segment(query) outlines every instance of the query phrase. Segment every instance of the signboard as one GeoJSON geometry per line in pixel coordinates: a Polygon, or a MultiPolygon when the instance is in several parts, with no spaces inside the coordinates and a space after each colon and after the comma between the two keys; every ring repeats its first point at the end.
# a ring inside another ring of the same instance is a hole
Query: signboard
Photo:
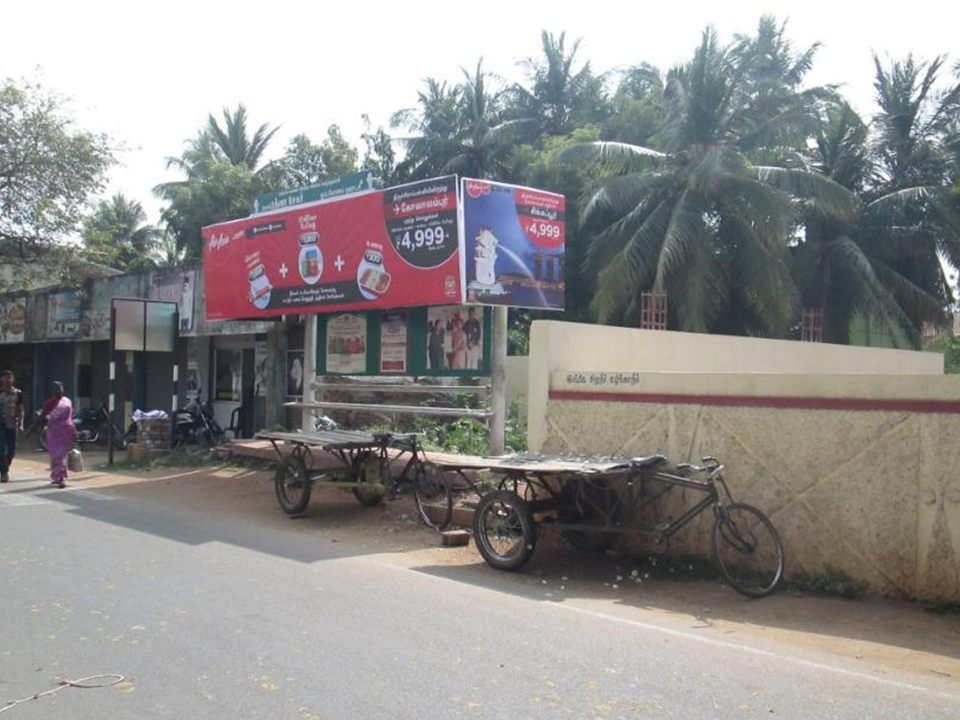
{"type": "Polygon", "coordinates": [[[81,307],[81,299],[77,292],[70,291],[49,295],[48,301],[46,339],[59,339],[74,338],[80,336],[82,318],[81,307]]]}
{"type": "Polygon", "coordinates": [[[203,229],[206,318],[210,320],[247,319],[302,313],[395,308],[462,302],[456,177],[449,176],[268,215],[262,215],[208,227],[203,229]]]}
{"type": "Polygon", "coordinates": [[[179,331],[190,331],[192,327],[195,285],[195,270],[176,272],[165,275],[154,275],[152,284],[148,293],[149,299],[175,303],[179,306],[179,331]]]}
{"type": "Polygon", "coordinates": [[[25,341],[26,329],[26,296],[13,298],[0,299],[0,344],[21,343],[25,341]]]}
{"type": "Polygon", "coordinates": [[[466,272],[466,301],[475,304],[562,310],[564,305],[565,196],[527,188],[484,181],[464,179],[462,196],[464,219],[464,249],[466,272]]]}
{"type": "Polygon", "coordinates": [[[135,299],[114,298],[112,302],[113,326],[113,350],[118,351],[151,352],[172,352],[176,349],[177,329],[177,305],[173,303],[135,299]]]}
{"type": "Polygon", "coordinates": [[[392,313],[382,313],[381,318],[380,341],[380,371],[385,374],[407,372],[408,342],[408,328],[407,324],[408,316],[406,312],[396,312],[392,313]]]}
{"type": "Polygon", "coordinates": [[[367,364],[367,320],[363,314],[341,314],[329,317],[326,328],[325,367],[330,374],[354,374],[366,372],[367,364]]]}
{"type": "Polygon", "coordinates": [[[316,202],[380,188],[379,180],[370,170],[347,175],[312,185],[263,195],[256,198],[254,202],[253,213],[260,214],[272,212],[294,206],[316,202]]]}

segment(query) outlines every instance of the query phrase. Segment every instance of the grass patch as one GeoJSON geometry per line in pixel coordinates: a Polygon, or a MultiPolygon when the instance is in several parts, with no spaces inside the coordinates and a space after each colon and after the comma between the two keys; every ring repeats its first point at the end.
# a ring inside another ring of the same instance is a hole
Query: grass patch
{"type": "Polygon", "coordinates": [[[853,578],[844,571],[827,563],[820,571],[813,573],[802,573],[795,576],[786,584],[788,590],[849,599],[857,599],[866,595],[871,590],[868,582],[853,578]]]}

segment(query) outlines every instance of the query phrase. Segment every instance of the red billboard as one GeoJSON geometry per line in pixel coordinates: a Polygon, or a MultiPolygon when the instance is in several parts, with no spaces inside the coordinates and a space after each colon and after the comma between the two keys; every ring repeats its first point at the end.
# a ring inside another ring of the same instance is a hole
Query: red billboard
{"type": "Polygon", "coordinates": [[[461,303],[463,298],[456,178],[450,176],[358,195],[288,211],[251,217],[203,228],[203,265],[206,283],[206,316],[208,320],[246,319],[279,315],[461,303]]]}

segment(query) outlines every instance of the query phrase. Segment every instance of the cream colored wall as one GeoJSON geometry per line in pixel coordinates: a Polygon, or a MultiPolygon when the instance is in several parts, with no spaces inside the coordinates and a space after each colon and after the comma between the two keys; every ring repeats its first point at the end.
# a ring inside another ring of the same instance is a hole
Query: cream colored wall
{"type": "Polygon", "coordinates": [[[607,372],[775,373],[787,373],[813,375],[849,375],[853,374],[934,376],[943,374],[943,354],[844,346],[827,344],[648,330],[548,321],[536,321],[532,324],[528,392],[528,434],[531,448],[537,449],[545,440],[543,421],[552,373],[557,370],[607,372]]]}
{"type": "MultiPolygon", "coordinates": [[[[911,410],[803,409],[749,406],[749,398],[801,398],[937,402],[960,402],[960,377],[943,375],[940,355],[788,343],[796,352],[785,354],[780,342],[587,327],[581,326],[545,327],[535,322],[531,345],[529,418],[531,450],[549,453],[593,453],[630,456],[663,452],[674,462],[699,461],[703,454],[717,455],[726,465],[726,477],[737,500],[758,506],[771,517],[785,544],[788,574],[820,571],[828,563],[888,594],[960,603],[960,474],[956,474],[960,452],[960,414],[911,410]],[[642,366],[666,362],[678,352],[676,372],[648,372],[642,366]],[[744,406],[711,405],[710,395],[747,397],[744,406]],[[590,399],[548,399],[550,391],[590,393],[590,399]],[[673,396],[671,402],[638,402],[631,395],[673,396]]],[[[672,550],[708,553],[709,517],[674,537],[672,550]]]]}

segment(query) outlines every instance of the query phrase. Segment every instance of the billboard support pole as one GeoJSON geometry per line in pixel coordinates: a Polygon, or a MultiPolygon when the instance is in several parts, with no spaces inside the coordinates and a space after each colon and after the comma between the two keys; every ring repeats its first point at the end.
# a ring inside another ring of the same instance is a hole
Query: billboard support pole
{"type": "Polygon", "coordinates": [[[505,454],[506,387],[506,371],[508,308],[503,306],[495,306],[493,310],[493,329],[491,353],[491,403],[490,436],[489,445],[491,454],[496,455],[505,454]]]}
{"type": "MultiPolygon", "coordinates": [[[[305,315],[304,360],[303,403],[313,403],[315,399],[313,384],[316,379],[317,369],[317,336],[318,316],[314,314],[305,315]]],[[[301,425],[303,432],[313,432],[312,416],[313,409],[305,406],[302,412],[301,425]]]]}

